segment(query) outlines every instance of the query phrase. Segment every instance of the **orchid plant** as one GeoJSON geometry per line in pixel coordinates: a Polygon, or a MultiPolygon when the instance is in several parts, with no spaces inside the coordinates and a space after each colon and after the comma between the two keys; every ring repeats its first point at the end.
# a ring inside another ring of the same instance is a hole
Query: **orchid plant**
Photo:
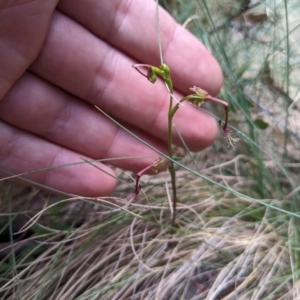
{"type": "Polygon", "coordinates": [[[174,166],[172,143],[172,127],[173,117],[184,101],[188,101],[200,108],[205,102],[212,101],[223,105],[225,110],[225,121],[219,120],[219,124],[223,131],[228,142],[228,144],[234,148],[238,139],[234,137],[231,130],[228,127],[228,103],[222,100],[212,96],[206,91],[200,88],[195,86],[190,89],[193,93],[184,97],[173,106],[173,99],[175,99],[173,95],[173,84],[170,69],[167,64],[164,63],[157,67],[146,64],[135,64],[133,66],[139,73],[145,77],[152,83],[155,83],[159,77],[164,81],[170,96],[169,100],[168,119],[168,148],[169,160],[161,158],[157,159],[150,165],[137,174],[135,189],[131,197],[131,201],[137,197],[140,191],[141,187],[139,183],[140,177],[149,170],[156,172],[164,165],[168,165],[168,169],[171,177],[172,191],[173,195],[172,204],[173,208],[172,223],[174,226],[176,219],[177,194],[176,183],[176,174],[174,166]],[[147,73],[142,72],[142,68],[146,69],[147,73]]]}

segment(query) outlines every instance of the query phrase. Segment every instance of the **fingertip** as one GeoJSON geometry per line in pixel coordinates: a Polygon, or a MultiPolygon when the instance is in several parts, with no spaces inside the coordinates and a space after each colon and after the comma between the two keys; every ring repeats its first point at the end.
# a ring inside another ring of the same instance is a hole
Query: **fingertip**
{"type": "Polygon", "coordinates": [[[213,117],[206,114],[206,115],[208,119],[206,127],[206,131],[203,132],[202,136],[203,142],[202,147],[204,147],[198,150],[200,150],[204,149],[212,145],[216,139],[218,135],[219,129],[218,125],[216,121],[213,117]]]}
{"type": "Polygon", "coordinates": [[[85,197],[97,197],[108,196],[115,190],[116,186],[115,172],[109,167],[99,162],[95,162],[89,163],[87,162],[82,164],[72,166],[65,168],[59,168],[50,176],[48,176],[49,180],[45,183],[50,186],[55,186],[59,190],[68,193],[74,194],[85,197]]]}
{"type": "Polygon", "coordinates": [[[115,190],[117,181],[116,180],[116,175],[114,171],[109,167],[101,163],[93,163],[95,166],[88,164],[82,167],[87,170],[82,170],[79,172],[77,180],[79,189],[78,194],[82,196],[91,197],[97,197],[108,196],[115,190]],[[98,168],[94,167],[97,166],[98,168]]]}
{"type": "Polygon", "coordinates": [[[172,73],[174,85],[179,91],[185,94],[189,92],[189,88],[195,85],[207,90],[212,95],[217,95],[221,88],[223,83],[223,73],[218,62],[211,52],[192,34],[180,25],[177,25],[176,30],[165,54],[166,61],[168,62],[173,72],[172,73]]]}
{"type": "MultiPolygon", "coordinates": [[[[197,152],[202,150],[212,145],[216,138],[218,134],[218,125],[215,119],[211,116],[205,112],[194,107],[186,105],[176,116],[175,114],[175,121],[179,130],[181,135],[184,137],[185,141],[188,146],[189,150],[197,152]]],[[[183,147],[182,142],[176,134],[174,141],[178,146],[183,147]]]]}
{"type": "Polygon", "coordinates": [[[212,96],[216,96],[220,91],[223,84],[223,81],[224,79],[222,70],[219,64],[216,59],[215,59],[212,55],[210,59],[211,61],[210,65],[209,63],[208,72],[209,75],[207,81],[208,91],[212,96]]]}
{"type": "Polygon", "coordinates": [[[203,112],[203,114],[202,118],[203,122],[201,122],[202,126],[200,125],[195,135],[197,135],[197,139],[194,139],[194,141],[190,146],[190,150],[195,151],[200,151],[212,145],[216,139],[218,135],[218,127],[217,123],[215,119],[209,115],[203,112]]]}

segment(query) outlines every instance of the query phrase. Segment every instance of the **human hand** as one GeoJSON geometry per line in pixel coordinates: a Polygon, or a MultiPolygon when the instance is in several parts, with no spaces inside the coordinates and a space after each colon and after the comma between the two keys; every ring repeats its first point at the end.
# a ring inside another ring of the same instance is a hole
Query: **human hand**
{"type": "MultiPolygon", "coordinates": [[[[72,0],[55,1],[14,1],[4,2],[0,0],[0,100],[0,169],[15,174],[79,162],[81,157],[96,159],[106,159],[133,156],[148,157],[137,159],[110,160],[109,164],[128,170],[138,171],[150,164],[157,156],[156,152],[144,145],[98,112],[91,104],[95,104],[155,148],[167,154],[167,124],[168,96],[163,82],[153,85],[135,71],[131,66],[135,63],[159,64],[154,1],[140,1],[118,0],[110,1],[72,0]]],[[[213,94],[217,93],[222,83],[222,74],[215,60],[199,41],[181,27],[165,12],[161,10],[161,29],[164,60],[170,66],[175,89],[180,93],[186,94],[191,86],[200,86],[213,94]]],[[[23,177],[61,191],[86,196],[98,196],[109,195],[115,188],[116,180],[104,172],[114,175],[114,170],[102,163],[97,163],[104,173],[88,164],[71,165],[28,174],[23,177]]],[[[191,150],[198,151],[210,145],[217,136],[217,125],[213,118],[189,105],[184,105],[176,114],[174,122],[191,150]]],[[[176,145],[182,145],[175,131],[173,140],[176,145]]],[[[5,178],[8,173],[2,172],[0,176],[5,178]]]]}

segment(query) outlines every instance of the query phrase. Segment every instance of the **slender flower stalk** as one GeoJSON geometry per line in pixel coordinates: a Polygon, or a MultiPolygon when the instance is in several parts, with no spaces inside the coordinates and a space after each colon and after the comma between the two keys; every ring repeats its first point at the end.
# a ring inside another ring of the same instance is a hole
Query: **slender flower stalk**
{"type": "Polygon", "coordinates": [[[160,157],[154,161],[153,162],[152,164],[144,168],[144,169],[137,173],[136,178],[136,183],[134,193],[138,195],[139,192],[141,187],[139,184],[139,181],[142,175],[144,175],[148,171],[150,170],[155,173],[158,173],[160,169],[161,169],[166,165],[168,165],[168,161],[167,160],[160,157]]]}
{"type": "Polygon", "coordinates": [[[128,200],[128,204],[135,200],[136,198],[139,194],[141,189],[141,184],[140,186],[139,181],[142,175],[146,174],[150,170],[155,173],[158,173],[164,166],[169,164],[168,160],[160,157],[159,158],[155,160],[148,166],[144,168],[144,169],[137,173],[135,183],[135,187],[134,191],[133,191],[129,201],[128,200]]]}

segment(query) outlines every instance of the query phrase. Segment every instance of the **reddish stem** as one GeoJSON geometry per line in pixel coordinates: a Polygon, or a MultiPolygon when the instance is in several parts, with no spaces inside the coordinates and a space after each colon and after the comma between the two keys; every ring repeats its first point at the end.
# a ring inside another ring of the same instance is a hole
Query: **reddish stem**
{"type": "Polygon", "coordinates": [[[223,130],[226,131],[227,131],[228,121],[228,108],[229,104],[225,101],[211,96],[209,95],[205,98],[207,99],[217,103],[219,103],[223,105],[224,105],[225,111],[225,122],[223,126],[223,130]]]}
{"type": "Polygon", "coordinates": [[[141,185],[139,185],[139,181],[141,176],[149,170],[153,168],[153,164],[152,164],[148,166],[139,172],[137,173],[136,178],[136,182],[135,189],[133,193],[134,194],[137,196],[139,193],[141,189],[141,185]]]}

